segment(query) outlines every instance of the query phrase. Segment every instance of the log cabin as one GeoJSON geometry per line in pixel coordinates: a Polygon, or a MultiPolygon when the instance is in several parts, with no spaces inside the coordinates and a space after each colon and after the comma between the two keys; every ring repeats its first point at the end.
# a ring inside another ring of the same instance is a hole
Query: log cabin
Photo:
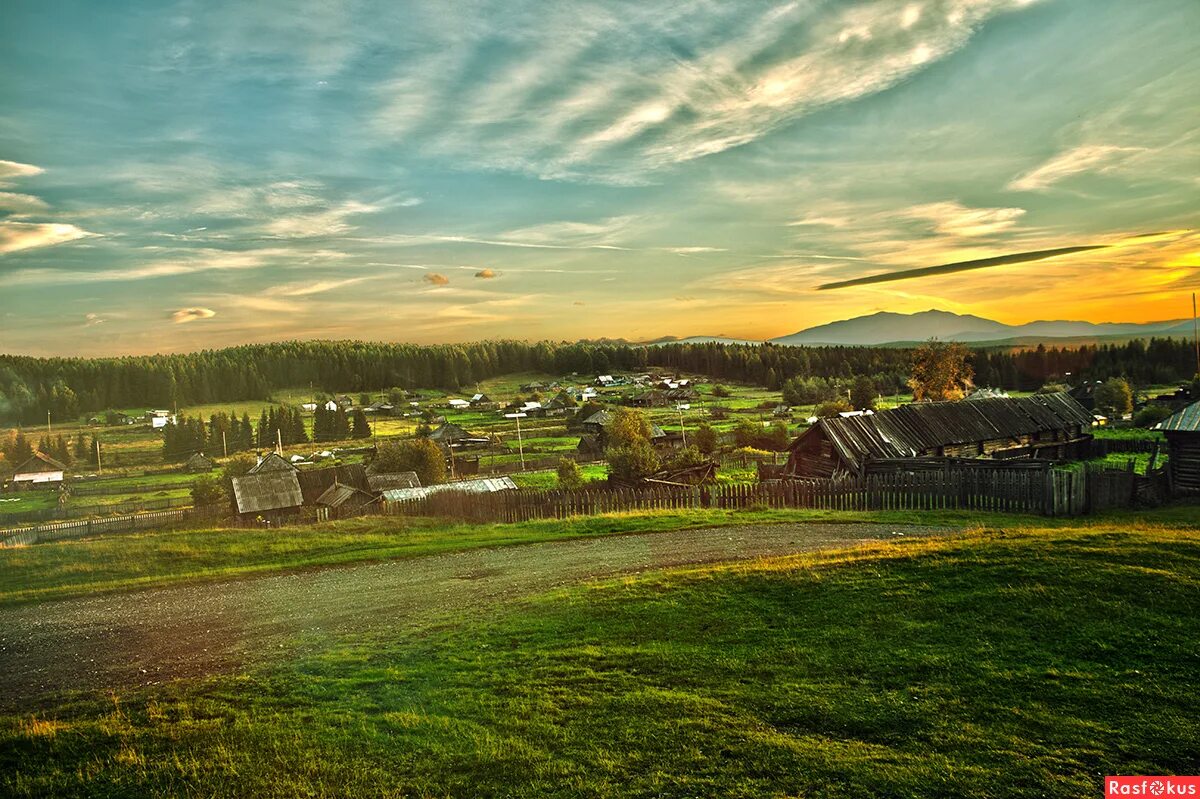
{"type": "Polygon", "coordinates": [[[1167,440],[1168,453],[1167,468],[1170,479],[1172,493],[1176,495],[1191,495],[1200,494],[1200,402],[1196,402],[1180,410],[1157,425],[1156,429],[1162,430],[1167,440]]]}
{"type": "Polygon", "coordinates": [[[1090,453],[1092,414],[1064,392],[1019,398],[990,398],[967,401],[916,403],[871,414],[822,419],[793,441],[784,475],[795,478],[828,477],[838,475],[864,476],[875,461],[922,457],[1065,459],[1083,457],[1090,453]]]}

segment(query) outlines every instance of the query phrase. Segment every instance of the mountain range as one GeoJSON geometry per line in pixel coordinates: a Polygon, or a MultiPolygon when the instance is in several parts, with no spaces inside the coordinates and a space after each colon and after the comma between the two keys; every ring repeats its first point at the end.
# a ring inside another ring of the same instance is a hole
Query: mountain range
{"type": "MultiPolygon", "coordinates": [[[[881,312],[807,328],[792,334],[770,339],[769,343],[788,345],[836,345],[881,346],[907,344],[935,338],[940,340],[1002,345],[1026,344],[1040,342],[1063,344],[1105,340],[1174,336],[1192,337],[1192,319],[1183,319],[1146,323],[1099,323],[1063,320],[1041,320],[1018,325],[1010,325],[981,317],[938,310],[929,310],[911,314],[881,312]]],[[[742,340],[719,337],[696,336],[687,338],[663,338],[650,343],[750,343],[742,340]]]]}

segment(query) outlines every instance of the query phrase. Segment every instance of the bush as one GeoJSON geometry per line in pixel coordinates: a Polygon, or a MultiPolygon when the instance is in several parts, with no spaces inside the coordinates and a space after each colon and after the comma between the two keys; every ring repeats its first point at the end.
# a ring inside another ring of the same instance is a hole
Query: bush
{"type": "Polygon", "coordinates": [[[371,464],[373,470],[377,473],[390,473],[408,471],[415,471],[422,485],[433,485],[444,482],[446,474],[445,456],[438,445],[426,438],[412,439],[388,442],[379,446],[375,457],[371,464]]]}
{"type": "Polygon", "coordinates": [[[559,489],[572,490],[582,487],[583,483],[582,475],[579,466],[577,462],[568,458],[561,458],[557,468],[557,484],[559,489]]]}
{"type": "Polygon", "coordinates": [[[611,447],[607,450],[608,472],[610,476],[622,481],[636,483],[657,472],[661,467],[661,462],[650,443],[643,439],[632,444],[611,447]]]}
{"type": "Polygon", "coordinates": [[[724,385],[718,384],[712,388],[712,394],[714,397],[725,398],[732,396],[732,391],[724,385]]]}
{"type": "Polygon", "coordinates": [[[836,417],[839,413],[848,412],[854,410],[846,400],[839,398],[831,401],[823,402],[814,409],[814,416],[821,418],[827,418],[836,417]]]}
{"type": "Polygon", "coordinates": [[[693,436],[696,448],[703,454],[709,455],[716,451],[718,444],[718,438],[716,433],[712,427],[707,423],[703,423],[698,426],[693,436]]]}
{"type": "Polygon", "coordinates": [[[190,493],[193,504],[196,509],[217,507],[227,501],[227,496],[225,488],[221,480],[211,475],[204,475],[195,479],[191,484],[190,493]]]}
{"type": "Polygon", "coordinates": [[[1172,415],[1172,411],[1167,407],[1160,405],[1151,404],[1146,406],[1133,417],[1133,424],[1138,427],[1146,428],[1150,428],[1172,415]]]}

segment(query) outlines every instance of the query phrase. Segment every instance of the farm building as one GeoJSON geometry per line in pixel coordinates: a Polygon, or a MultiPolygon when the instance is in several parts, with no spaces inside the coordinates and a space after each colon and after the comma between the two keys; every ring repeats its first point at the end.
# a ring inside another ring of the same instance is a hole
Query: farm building
{"type": "Polygon", "coordinates": [[[864,475],[872,470],[872,462],[919,457],[967,457],[1060,459],[1084,456],[1090,451],[1092,414],[1064,392],[1020,398],[996,398],[957,402],[918,403],[876,413],[819,420],[792,443],[785,473],[793,477],[826,477],[837,474],[864,475]]]}
{"type": "Polygon", "coordinates": [[[391,489],[383,492],[383,499],[387,501],[399,501],[423,499],[434,494],[450,491],[469,493],[492,493],[500,491],[517,490],[517,486],[510,477],[503,477],[484,478],[439,484],[432,486],[391,489]]]}
{"type": "Polygon", "coordinates": [[[361,508],[371,504],[378,500],[377,496],[349,485],[336,482],[329,486],[313,503],[318,507],[333,508],[344,510],[351,510],[361,508]]]}
{"type": "Polygon", "coordinates": [[[375,493],[383,493],[384,491],[402,488],[413,488],[420,487],[421,483],[416,472],[412,471],[374,474],[368,471],[367,478],[369,489],[375,493]]]}
{"type": "Polygon", "coordinates": [[[370,490],[365,468],[362,464],[345,464],[338,466],[332,466],[316,469],[308,469],[297,472],[297,479],[300,486],[303,504],[308,505],[317,504],[321,496],[333,485],[344,485],[366,493],[370,490]]]}
{"type": "Polygon", "coordinates": [[[277,453],[270,452],[263,456],[260,456],[255,466],[250,469],[249,474],[256,474],[274,471],[294,472],[298,470],[294,465],[277,453]]]}
{"type": "Polygon", "coordinates": [[[275,470],[249,474],[232,479],[233,493],[237,512],[243,519],[256,516],[262,516],[268,518],[278,518],[296,514],[303,504],[303,498],[296,471],[289,466],[289,471],[275,470]]]}
{"type": "Polygon", "coordinates": [[[39,451],[35,451],[32,456],[17,467],[11,482],[14,488],[28,487],[55,488],[59,487],[63,482],[66,469],[65,465],[39,451]]]}
{"type": "Polygon", "coordinates": [[[1162,430],[1167,440],[1168,450],[1167,466],[1173,494],[1200,494],[1200,402],[1196,402],[1184,408],[1157,425],[1156,429],[1162,430]]]}
{"type": "Polygon", "coordinates": [[[184,462],[184,471],[190,473],[199,473],[210,472],[215,466],[215,462],[202,453],[195,453],[184,462]]]}
{"type": "Polygon", "coordinates": [[[499,403],[494,401],[484,393],[476,393],[470,398],[469,403],[470,407],[477,410],[494,410],[499,408],[499,403]]]}
{"type": "Polygon", "coordinates": [[[429,439],[447,448],[462,449],[468,449],[487,446],[489,442],[488,437],[473,434],[456,424],[445,422],[428,434],[429,439]]]}

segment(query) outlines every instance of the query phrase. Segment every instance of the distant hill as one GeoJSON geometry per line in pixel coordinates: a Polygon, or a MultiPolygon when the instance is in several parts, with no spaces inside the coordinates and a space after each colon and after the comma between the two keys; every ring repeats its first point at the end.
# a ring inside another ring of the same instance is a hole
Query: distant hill
{"type": "Polygon", "coordinates": [[[718,336],[694,336],[683,338],[671,336],[665,336],[645,343],[648,346],[655,346],[669,344],[708,344],[712,343],[725,344],[758,344],[763,342],[742,339],[738,339],[718,336]]]}
{"type": "Polygon", "coordinates": [[[1020,325],[1009,325],[972,315],[962,315],[940,310],[931,310],[912,314],[882,312],[817,326],[789,335],[771,339],[771,343],[793,345],[883,345],[927,340],[932,337],[944,340],[1002,345],[1066,339],[1132,338],[1154,336],[1191,336],[1191,320],[1177,320],[1149,323],[1095,323],[1080,321],[1050,320],[1036,321],[1020,325]]]}

